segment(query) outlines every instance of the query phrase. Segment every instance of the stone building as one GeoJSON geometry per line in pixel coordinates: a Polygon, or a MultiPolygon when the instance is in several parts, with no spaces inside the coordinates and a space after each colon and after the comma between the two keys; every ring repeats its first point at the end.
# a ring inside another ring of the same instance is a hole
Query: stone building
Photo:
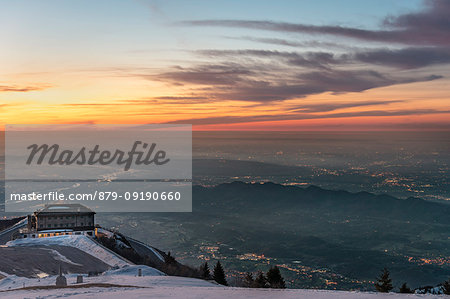
{"type": "Polygon", "coordinates": [[[95,212],[88,208],[80,204],[50,204],[52,205],[47,205],[42,209],[38,210],[32,214],[28,215],[28,219],[27,229],[22,231],[19,237],[24,238],[28,237],[33,238],[46,237],[62,235],[81,234],[89,236],[94,236],[95,228],[94,218],[95,212]]]}

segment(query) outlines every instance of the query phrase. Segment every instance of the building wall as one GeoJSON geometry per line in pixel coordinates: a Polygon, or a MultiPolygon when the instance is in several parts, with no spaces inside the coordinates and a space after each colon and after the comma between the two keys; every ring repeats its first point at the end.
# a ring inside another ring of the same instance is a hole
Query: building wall
{"type": "Polygon", "coordinates": [[[68,215],[37,215],[37,230],[64,228],[94,228],[94,214],[83,214],[79,215],[75,214],[70,214],[72,215],[66,214],[68,215]]]}
{"type": "Polygon", "coordinates": [[[12,240],[16,239],[35,238],[41,238],[58,236],[69,235],[84,235],[90,237],[94,237],[96,234],[95,230],[84,230],[82,231],[68,231],[58,232],[60,231],[52,232],[46,232],[42,233],[40,232],[26,233],[22,233],[15,235],[13,235],[12,240]]]}

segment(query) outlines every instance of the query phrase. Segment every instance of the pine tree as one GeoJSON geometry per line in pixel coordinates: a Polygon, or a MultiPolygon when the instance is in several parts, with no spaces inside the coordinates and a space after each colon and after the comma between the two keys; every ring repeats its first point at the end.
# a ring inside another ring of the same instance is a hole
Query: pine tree
{"type": "Polygon", "coordinates": [[[375,284],[375,287],[378,292],[387,293],[393,289],[392,282],[392,281],[390,278],[390,274],[387,268],[384,268],[382,273],[375,284]]]}
{"type": "Polygon", "coordinates": [[[254,287],[257,288],[266,288],[267,286],[267,280],[263,272],[261,271],[259,271],[257,276],[255,280],[254,281],[254,287]]]}
{"type": "Polygon", "coordinates": [[[449,295],[450,295],[450,279],[446,281],[445,281],[442,286],[444,294],[449,295]]]}
{"type": "Polygon", "coordinates": [[[218,261],[213,271],[213,279],[218,283],[227,286],[228,284],[226,280],[224,271],[220,261],[218,261]]]}
{"type": "Polygon", "coordinates": [[[254,281],[253,274],[249,272],[247,272],[244,278],[243,285],[245,287],[250,288],[254,287],[255,279],[254,281]]]}
{"type": "Polygon", "coordinates": [[[276,266],[274,266],[269,269],[266,275],[268,284],[270,288],[282,288],[282,289],[286,288],[285,282],[282,276],[278,267],[276,266]]]}
{"type": "Polygon", "coordinates": [[[211,275],[208,263],[207,262],[203,263],[200,267],[200,274],[203,279],[210,279],[211,277],[211,275]]]}
{"type": "Polygon", "coordinates": [[[414,293],[414,291],[409,288],[406,283],[407,282],[403,283],[399,290],[400,293],[414,293]]]}

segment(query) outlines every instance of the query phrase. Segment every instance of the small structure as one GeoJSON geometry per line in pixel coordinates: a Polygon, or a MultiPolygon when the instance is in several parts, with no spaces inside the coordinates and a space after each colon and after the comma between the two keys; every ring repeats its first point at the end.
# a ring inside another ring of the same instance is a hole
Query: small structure
{"type": "Polygon", "coordinates": [[[83,283],[83,276],[81,275],[77,275],[77,279],[76,283],[83,283]]]}
{"type": "Polygon", "coordinates": [[[62,271],[61,264],[59,267],[59,275],[56,279],[56,286],[59,287],[63,287],[67,286],[67,280],[65,276],[63,276],[62,271]]]}

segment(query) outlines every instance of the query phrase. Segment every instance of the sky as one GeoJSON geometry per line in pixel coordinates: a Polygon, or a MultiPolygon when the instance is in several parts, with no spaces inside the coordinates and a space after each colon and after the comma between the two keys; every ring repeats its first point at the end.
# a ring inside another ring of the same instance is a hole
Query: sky
{"type": "Polygon", "coordinates": [[[418,130],[450,130],[450,38],[450,2],[445,0],[384,0],[362,1],[355,0],[277,1],[180,1],[124,1],[18,0],[3,2],[0,14],[0,129],[6,124],[135,124],[174,123],[193,124],[194,130],[284,130],[293,131],[418,130]]]}

